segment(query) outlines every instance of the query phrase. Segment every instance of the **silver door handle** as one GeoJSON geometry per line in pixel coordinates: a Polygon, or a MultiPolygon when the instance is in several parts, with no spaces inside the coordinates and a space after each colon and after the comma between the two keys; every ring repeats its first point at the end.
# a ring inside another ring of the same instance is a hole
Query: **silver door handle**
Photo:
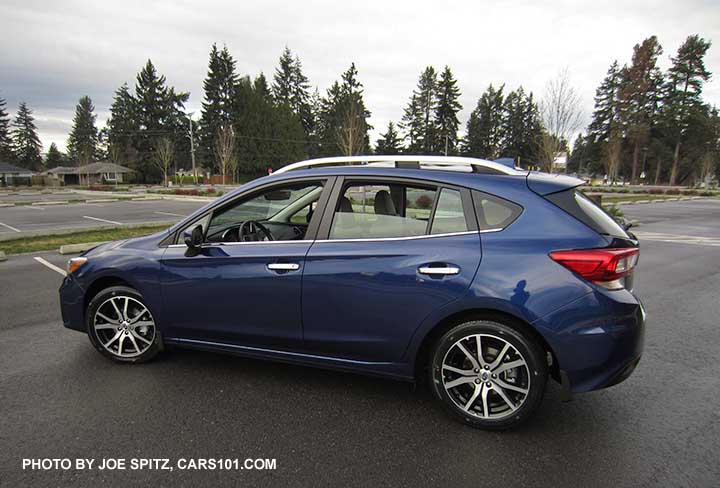
{"type": "Polygon", "coordinates": [[[299,269],[300,265],[296,263],[272,263],[267,265],[268,270],[285,271],[294,271],[299,269]]]}
{"type": "Polygon", "coordinates": [[[456,267],[449,266],[445,267],[421,267],[417,270],[422,274],[433,275],[456,275],[460,272],[460,268],[456,267]]]}

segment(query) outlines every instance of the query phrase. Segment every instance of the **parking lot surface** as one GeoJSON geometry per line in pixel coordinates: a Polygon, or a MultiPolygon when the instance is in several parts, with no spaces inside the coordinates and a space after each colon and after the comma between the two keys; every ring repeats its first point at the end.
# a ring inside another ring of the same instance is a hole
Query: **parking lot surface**
{"type": "Polygon", "coordinates": [[[26,205],[0,208],[0,235],[12,235],[30,231],[81,228],[100,226],[129,224],[145,222],[164,222],[178,220],[204,205],[208,202],[169,200],[145,200],[90,203],[75,203],[59,205],[26,205]]]}
{"type": "MultiPolygon", "coordinates": [[[[95,486],[102,481],[117,484],[291,486],[553,486],[560,487],[717,486],[720,475],[720,409],[720,364],[717,359],[720,336],[720,245],[720,201],[703,200],[622,207],[627,216],[643,223],[635,229],[642,243],[635,290],[646,306],[648,319],[645,353],[637,370],[627,381],[606,390],[576,396],[571,403],[561,403],[559,388],[552,382],[536,416],[517,430],[493,434],[468,428],[448,417],[424,389],[399,382],[187,350],[170,350],[148,365],[126,366],[113,364],[94,351],[85,335],[61,327],[57,294],[62,275],[34,258],[39,257],[62,268],[65,259],[50,253],[16,256],[0,264],[0,413],[0,484],[8,486],[72,484],[76,486],[95,486]],[[22,458],[170,458],[277,458],[276,471],[23,471],[22,458]]],[[[238,300],[238,312],[254,305],[238,300]]]]}

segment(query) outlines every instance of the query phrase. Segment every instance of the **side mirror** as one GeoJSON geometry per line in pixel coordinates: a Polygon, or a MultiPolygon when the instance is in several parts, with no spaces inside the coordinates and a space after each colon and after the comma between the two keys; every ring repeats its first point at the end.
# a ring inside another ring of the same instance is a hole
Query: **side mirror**
{"type": "Polygon", "coordinates": [[[203,229],[201,225],[198,225],[191,230],[185,230],[183,234],[184,241],[188,248],[195,249],[199,248],[203,242],[203,229]]]}

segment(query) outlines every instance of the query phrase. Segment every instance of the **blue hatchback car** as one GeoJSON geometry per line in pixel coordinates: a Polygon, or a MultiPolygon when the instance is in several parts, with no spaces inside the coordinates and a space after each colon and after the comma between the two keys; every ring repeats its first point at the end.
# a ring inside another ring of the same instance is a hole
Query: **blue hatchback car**
{"type": "Polygon", "coordinates": [[[539,405],[549,376],[560,382],[565,394],[595,390],[621,382],[632,373],[642,354],[645,312],[632,292],[633,272],[639,257],[638,240],[577,189],[583,181],[565,176],[530,172],[479,159],[430,156],[360,156],[311,160],[289,165],[266,177],[251,182],[194,213],[166,231],[149,236],[104,244],[69,261],[69,272],[60,289],[64,326],[87,333],[96,349],[114,361],[129,363],[145,362],[170,345],[210,350],[429,383],[433,392],[450,413],[471,426],[497,430],[511,427],[526,419],[539,405]]]}

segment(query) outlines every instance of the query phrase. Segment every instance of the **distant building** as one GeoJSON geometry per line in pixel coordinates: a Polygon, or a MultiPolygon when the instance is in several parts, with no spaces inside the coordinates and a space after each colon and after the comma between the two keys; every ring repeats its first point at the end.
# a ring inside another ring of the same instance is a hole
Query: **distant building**
{"type": "Polygon", "coordinates": [[[558,153],[553,162],[553,172],[556,173],[561,172],[565,172],[567,167],[568,155],[567,151],[558,153]]]}
{"type": "Polygon", "coordinates": [[[44,174],[48,176],[53,182],[64,185],[89,185],[107,183],[113,184],[118,183],[122,183],[127,179],[126,175],[134,171],[129,168],[106,161],[99,161],[88,165],[77,167],[73,167],[59,166],[46,171],[44,174]]]}
{"type": "Polygon", "coordinates": [[[31,185],[32,176],[36,173],[28,169],[15,166],[9,163],[0,161],[0,186],[21,185],[31,185]]]}

